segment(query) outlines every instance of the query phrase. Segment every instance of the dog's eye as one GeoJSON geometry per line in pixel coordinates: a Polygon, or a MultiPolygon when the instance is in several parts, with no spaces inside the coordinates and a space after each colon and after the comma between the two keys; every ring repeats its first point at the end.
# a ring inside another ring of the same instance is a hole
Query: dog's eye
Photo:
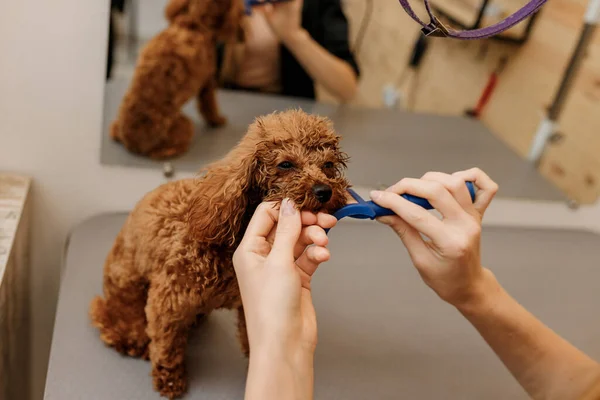
{"type": "Polygon", "coordinates": [[[332,169],[334,166],[333,162],[326,162],[323,166],[324,169],[332,169]]]}
{"type": "Polygon", "coordinates": [[[284,170],[289,170],[295,167],[293,163],[288,161],[283,161],[285,162],[281,162],[278,166],[279,169],[284,170]]]}

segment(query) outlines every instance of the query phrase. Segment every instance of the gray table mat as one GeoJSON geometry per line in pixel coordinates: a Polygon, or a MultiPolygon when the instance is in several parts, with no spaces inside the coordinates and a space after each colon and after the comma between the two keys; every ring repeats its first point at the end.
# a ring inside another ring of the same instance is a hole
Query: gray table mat
{"type": "MultiPolygon", "coordinates": [[[[500,185],[499,197],[539,200],[565,200],[565,196],[541,176],[532,165],[518,156],[478,121],[465,118],[408,113],[397,110],[364,108],[355,106],[338,106],[306,100],[260,94],[226,91],[219,91],[218,96],[220,105],[229,122],[226,126],[216,129],[208,129],[197,113],[193,100],[185,106],[184,111],[195,123],[196,135],[191,149],[187,154],[171,162],[176,171],[196,172],[204,165],[225,155],[239,140],[255,117],[275,111],[295,108],[330,117],[333,121],[337,130],[343,137],[343,148],[351,157],[348,176],[355,185],[374,187],[393,184],[402,177],[419,177],[428,171],[452,172],[477,166],[489,173],[500,185]]],[[[116,116],[122,97],[127,89],[128,81],[124,79],[117,79],[108,83],[105,92],[104,124],[102,132],[100,161],[106,165],[154,168],[161,172],[162,163],[130,154],[120,145],[112,141],[108,135],[108,128],[116,116]]]]}
{"type": "MultiPolygon", "coordinates": [[[[490,400],[523,399],[527,397],[472,327],[451,307],[442,302],[422,283],[397,238],[384,227],[372,222],[342,222],[330,232],[332,260],[320,268],[314,281],[314,297],[319,323],[319,342],[316,358],[316,399],[362,400],[367,399],[486,399],[490,400]]],[[[61,286],[45,393],[45,400],[105,400],[112,399],[147,400],[160,398],[151,388],[150,363],[121,356],[101,343],[95,330],[89,325],[87,313],[90,299],[101,291],[103,261],[124,219],[126,214],[108,214],[95,217],[78,226],[72,233],[61,286]]],[[[483,259],[513,296],[552,328],[596,359],[600,359],[600,323],[596,317],[600,297],[598,287],[600,280],[598,235],[576,231],[486,228],[483,234],[483,259]]],[[[215,312],[193,333],[187,356],[190,386],[186,399],[242,399],[245,381],[246,361],[241,357],[235,334],[234,316],[229,312],[215,312]]]]}

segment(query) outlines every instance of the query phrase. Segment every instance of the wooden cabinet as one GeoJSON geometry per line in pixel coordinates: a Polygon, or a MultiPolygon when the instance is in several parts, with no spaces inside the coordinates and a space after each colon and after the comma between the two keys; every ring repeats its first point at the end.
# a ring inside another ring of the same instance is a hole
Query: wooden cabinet
{"type": "Polygon", "coordinates": [[[29,263],[28,240],[30,215],[29,206],[29,194],[31,181],[28,177],[10,174],[0,173],[0,400],[6,400],[29,399],[29,360],[30,356],[29,305],[29,282],[28,277],[29,263]]]}

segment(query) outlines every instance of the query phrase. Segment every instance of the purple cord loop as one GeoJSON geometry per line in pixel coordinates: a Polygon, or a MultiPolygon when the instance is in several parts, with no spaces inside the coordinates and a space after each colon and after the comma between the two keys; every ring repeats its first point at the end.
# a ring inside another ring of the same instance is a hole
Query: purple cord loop
{"type": "Polygon", "coordinates": [[[433,15],[431,22],[423,27],[421,30],[425,36],[438,37],[449,37],[449,32],[448,28],[444,25],[433,15]]]}
{"type": "Polygon", "coordinates": [[[465,40],[482,39],[491,37],[496,35],[511,28],[531,15],[538,11],[547,0],[530,0],[527,4],[510,16],[499,22],[488,27],[472,30],[458,31],[447,28],[436,18],[432,11],[428,0],[423,0],[428,14],[430,18],[430,23],[423,22],[415,13],[407,0],[399,0],[401,5],[410,17],[422,26],[422,33],[427,36],[444,37],[448,37],[465,40]]]}

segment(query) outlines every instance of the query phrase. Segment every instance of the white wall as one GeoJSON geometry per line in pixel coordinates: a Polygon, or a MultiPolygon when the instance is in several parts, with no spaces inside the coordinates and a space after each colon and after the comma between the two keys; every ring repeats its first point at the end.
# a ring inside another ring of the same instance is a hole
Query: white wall
{"type": "MultiPolygon", "coordinates": [[[[33,203],[32,272],[33,354],[34,399],[42,396],[59,279],[59,268],[62,246],[69,229],[82,220],[99,212],[129,209],[142,194],[162,182],[160,174],[147,170],[127,170],[99,166],[99,139],[101,124],[109,2],[67,0],[39,1],[4,1],[0,7],[0,170],[14,171],[29,174],[34,178],[33,203]]],[[[536,205],[500,201],[490,212],[491,222],[513,221],[522,224],[542,224],[551,223],[600,228],[600,207],[571,212],[562,205],[536,205]]]]}
{"type": "Polygon", "coordinates": [[[0,6],[0,170],[26,173],[34,177],[33,198],[32,276],[33,350],[34,399],[42,396],[59,279],[59,263],[64,240],[69,229],[82,220],[98,212],[129,209],[142,194],[163,181],[158,173],[145,170],[124,170],[99,166],[99,150],[108,26],[108,1],[53,0],[49,1],[3,1],[0,6]]]}
{"type": "Polygon", "coordinates": [[[138,37],[145,41],[149,39],[157,33],[163,27],[167,25],[164,16],[164,8],[168,1],[169,0],[133,0],[136,4],[138,16],[136,20],[137,24],[137,33],[138,37]]]}

